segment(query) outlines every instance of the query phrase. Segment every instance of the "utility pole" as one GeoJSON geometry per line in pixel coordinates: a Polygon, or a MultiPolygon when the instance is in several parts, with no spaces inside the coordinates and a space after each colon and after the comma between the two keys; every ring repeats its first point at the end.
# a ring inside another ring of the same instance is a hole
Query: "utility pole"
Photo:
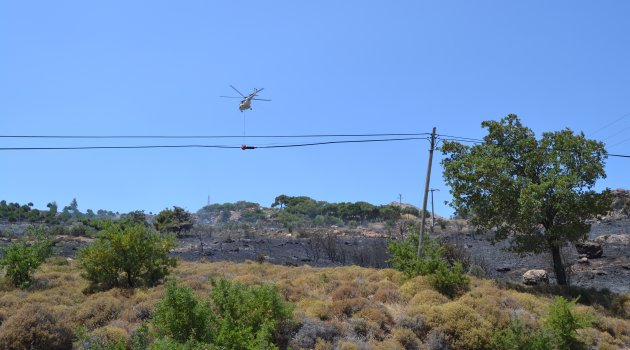
{"type": "Polygon", "coordinates": [[[399,194],[399,206],[402,210],[402,194],[399,194]]]}
{"type": "Polygon", "coordinates": [[[435,221],[434,206],[434,197],[433,195],[434,191],[441,191],[438,189],[432,189],[434,188],[430,189],[431,193],[431,201],[432,217],[432,221],[431,232],[435,231],[434,230],[435,221]]]}
{"type": "Polygon", "coordinates": [[[430,142],[429,159],[426,179],[425,186],[423,203],[422,214],[421,229],[419,235],[419,240],[418,245],[417,254],[420,258],[422,255],[422,246],[425,223],[426,210],[430,183],[431,168],[432,164],[433,152],[435,147],[436,135],[436,127],[433,127],[430,142]]]}

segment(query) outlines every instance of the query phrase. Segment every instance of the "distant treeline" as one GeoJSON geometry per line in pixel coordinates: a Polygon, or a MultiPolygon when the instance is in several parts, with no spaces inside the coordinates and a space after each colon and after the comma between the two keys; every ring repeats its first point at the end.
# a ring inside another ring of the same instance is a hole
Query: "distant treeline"
{"type": "Polygon", "coordinates": [[[41,210],[34,208],[32,201],[26,204],[14,203],[9,203],[5,200],[0,201],[0,221],[13,223],[18,222],[43,223],[50,224],[61,224],[76,220],[96,218],[115,218],[118,214],[105,210],[98,210],[96,213],[90,209],[83,213],[79,211],[77,200],[73,199],[71,203],[59,211],[58,205],[55,201],[48,203],[46,206],[49,210],[41,210]]]}
{"type": "Polygon", "coordinates": [[[368,222],[385,222],[398,220],[405,214],[419,216],[420,212],[417,208],[409,206],[403,207],[396,205],[381,205],[377,206],[366,202],[353,202],[331,203],[324,201],[318,201],[306,196],[295,196],[279,195],[271,206],[273,210],[265,210],[257,203],[242,201],[234,203],[214,204],[203,207],[197,212],[197,216],[204,222],[212,224],[228,224],[235,221],[256,224],[279,224],[285,227],[301,227],[324,226],[352,226],[368,222]],[[238,212],[238,217],[232,217],[233,212],[238,212]]]}
{"type": "MultiPolygon", "coordinates": [[[[374,205],[363,201],[353,202],[330,203],[325,201],[318,201],[306,196],[293,196],[281,195],[276,197],[270,208],[263,208],[260,204],[246,201],[239,201],[234,203],[214,204],[208,205],[197,211],[197,224],[208,224],[222,226],[232,226],[236,224],[248,224],[260,226],[279,226],[288,228],[309,227],[354,226],[370,222],[392,222],[400,219],[407,215],[418,217],[420,213],[417,208],[410,206],[388,205],[374,205]]],[[[32,201],[26,204],[14,203],[8,203],[4,200],[0,201],[0,222],[10,223],[25,222],[54,225],[73,226],[78,234],[92,228],[98,230],[112,220],[120,220],[129,217],[145,218],[144,212],[131,212],[127,214],[120,214],[105,210],[99,210],[95,212],[88,208],[85,213],[79,210],[77,200],[74,199],[60,210],[55,201],[46,204],[47,210],[39,210],[33,207],[32,201]]]]}

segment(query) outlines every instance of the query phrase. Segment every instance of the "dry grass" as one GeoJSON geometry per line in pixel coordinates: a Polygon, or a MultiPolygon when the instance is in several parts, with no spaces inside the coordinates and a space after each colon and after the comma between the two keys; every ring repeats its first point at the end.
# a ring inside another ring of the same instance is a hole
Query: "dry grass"
{"type": "MultiPolygon", "coordinates": [[[[227,262],[209,263],[181,262],[169,277],[189,286],[200,296],[207,296],[211,288],[210,279],[222,276],[248,284],[275,283],[286,299],[295,303],[294,317],[300,323],[307,319],[333,326],[337,330],[328,338],[322,339],[314,335],[308,348],[323,349],[419,349],[432,342],[446,340],[453,349],[483,348],[488,345],[495,331],[508,325],[511,318],[517,317],[530,327],[538,326],[547,313],[551,298],[498,287],[494,281],[471,278],[471,290],[453,301],[435,291],[424,277],[418,277],[405,281],[399,272],[389,269],[377,270],[357,267],[315,268],[309,266],[293,267],[248,262],[239,264],[227,262]]],[[[91,334],[114,341],[127,339],[143,323],[149,320],[157,301],[163,296],[164,286],[137,290],[116,289],[90,294],[83,293],[89,285],[80,275],[76,261],[70,261],[67,265],[55,260],[45,264],[35,275],[36,283],[30,290],[15,289],[0,280],[0,341],[15,341],[25,336],[18,325],[34,321],[23,317],[27,307],[38,307],[43,318],[40,338],[49,340],[53,346],[67,341],[67,331],[71,333],[81,324],[91,334]]],[[[580,331],[580,336],[588,346],[600,349],[630,347],[630,320],[614,317],[600,308],[578,306],[579,309],[593,315],[594,326],[580,331]]],[[[628,307],[628,299],[623,299],[617,307],[623,310],[628,307]]]]}

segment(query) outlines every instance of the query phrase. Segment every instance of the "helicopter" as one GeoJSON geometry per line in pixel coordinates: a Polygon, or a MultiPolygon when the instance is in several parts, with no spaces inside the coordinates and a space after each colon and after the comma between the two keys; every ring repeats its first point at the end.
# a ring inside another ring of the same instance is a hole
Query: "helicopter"
{"type": "Polygon", "coordinates": [[[272,101],[268,99],[265,99],[255,98],[259,92],[260,92],[265,89],[264,88],[258,89],[254,88],[254,92],[253,92],[247,96],[246,96],[233,86],[229,85],[232,89],[236,91],[240,96],[241,97],[231,96],[221,96],[219,97],[230,98],[242,98],[242,99],[239,105],[239,110],[242,112],[247,109],[252,110],[251,105],[251,101],[253,100],[266,101],[272,101]]]}

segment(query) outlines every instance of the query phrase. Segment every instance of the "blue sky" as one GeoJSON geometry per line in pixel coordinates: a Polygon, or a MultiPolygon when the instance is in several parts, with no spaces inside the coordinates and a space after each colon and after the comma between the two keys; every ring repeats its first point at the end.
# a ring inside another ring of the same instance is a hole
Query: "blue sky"
{"type": "MultiPolygon", "coordinates": [[[[620,118],[630,112],[630,1],[325,1],[309,2],[287,1],[133,1],[0,1],[0,135],[242,135],[244,117],[238,110],[238,100],[222,99],[218,95],[232,95],[231,83],[245,93],[264,86],[261,96],[274,101],[257,103],[245,114],[248,135],[276,135],[362,133],[423,133],[436,126],[438,133],[476,138],[485,135],[479,123],[514,113],[538,134],[567,127],[605,141],[611,153],[630,154],[630,117],[620,118]]],[[[256,201],[268,207],[278,194],[305,195],[330,202],[363,200],[379,205],[399,199],[420,206],[428,157],[427,141],[402,142],[265,150],[176,149],[0,152],[0,199],[23,203],[31,201],[40,209],[53,200],[64,206],[76,197],[81,210],[102,208],[123,212],[139,209],[155,212],[175,204],[196,212],[211,197],[211,202],[256,201]]],[[[171,144],[181,143],[226,144],[285,142],[276,140],[22,140],[0,139],[0,147],[171,144]]],[[[609,157],[606,178],[597,187],[627,188],[630,160],[609,157]]],[[[437,152],[432,175],[437,214],[448,215],[453,211],[442,203],[450,198],[443,182],[437,152]]]]}

